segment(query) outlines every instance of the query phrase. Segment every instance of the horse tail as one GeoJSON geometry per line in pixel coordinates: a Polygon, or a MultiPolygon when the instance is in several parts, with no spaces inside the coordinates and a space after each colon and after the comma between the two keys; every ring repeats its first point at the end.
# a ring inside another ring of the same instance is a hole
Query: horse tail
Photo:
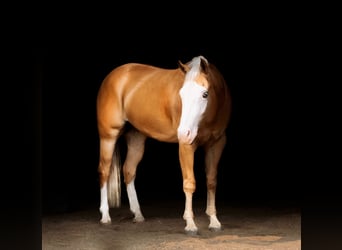
{"type": "Polygon", "coordinates": [[[121,162],[120,153],[118,145],[116,145],[115,148],[112,159],[112,162],[110,168],[110,173],[109,178],[107,183],[108,197],[108,202],[110,207],[120,207],[121,205],[121,162]]]}

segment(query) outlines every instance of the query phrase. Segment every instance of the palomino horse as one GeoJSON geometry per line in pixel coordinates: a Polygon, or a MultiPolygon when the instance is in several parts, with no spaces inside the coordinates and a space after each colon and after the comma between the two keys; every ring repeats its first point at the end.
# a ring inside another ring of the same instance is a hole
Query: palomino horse
{"type": "Polygon", "coordinates": [[[186,222],[185,231],[191,234],[196,234],[198,230],[194,220],[192,205],[192,198],[195,190],[194,161],[194,153],[199,146],[203,146],[205,154],[205,164],[207,191],[207,202],[206,213],[209,217],[209,230],[221,230],[221,224],[217,218],[216,213],[215,197],[217,182],[217,167],[226,142],[226,136],[225,131],[228,125],[231,111],[231,97],[227,86],[223,77],[216,67],[208,62],[203,56],[199,56],[184,64],[178,60],[179,67],[175,69],[164,69],[144,64],[130,63],[118,67],[110,72],[103,81],[99,90],[97,100],[97,118],[100,141],[99,177],[101,201],[99,209],[102,215],[101,223],[110,223],[109,206],[114,207],[120,206],[120,167],[117,163],[116,144],[119,136],[124,134],[127,142],[127,153],[123,168],[123,175],[128,197],[130,209],[134,216],[133,222],[143,222],[144,218],[141,212],[134,184],[137,166],[143,156],[146,137],[153,138],[160,141],[179,144],[179,157],[183,180],[183,190],[185,194],[185,208],[183,217],[186,222]],[[130,123],[129,129],[124,129],[126,123],[130,123]]]}

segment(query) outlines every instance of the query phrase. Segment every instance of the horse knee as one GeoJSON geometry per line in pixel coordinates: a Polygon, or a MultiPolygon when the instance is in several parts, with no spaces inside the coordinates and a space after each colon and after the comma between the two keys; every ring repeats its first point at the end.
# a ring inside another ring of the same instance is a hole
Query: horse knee
{"type": "Polygon", "coordinates": [[[196,187],[196,183],[195,180],[184,180],[183,183],[183,188],[184,192],[189,192],[191,193],[195,192],[196,187]]]}
{"type": "Polygon", "coordinates": [[[210,190],[216,190],[217,182],[215,181],[207,181],[207,189],[210,190]]]}

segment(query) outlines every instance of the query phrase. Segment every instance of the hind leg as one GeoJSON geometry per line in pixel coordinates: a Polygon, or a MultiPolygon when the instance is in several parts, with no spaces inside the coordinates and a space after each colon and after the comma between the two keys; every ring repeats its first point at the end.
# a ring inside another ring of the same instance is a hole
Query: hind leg
{"type": "Polygon", "coordinates": [[[213,144],[209,145],[205,147],[206,154],[205,157],[206,170],[207,190],[207,204],[206,213],[209,217],[210,221],[209,225],[209,229],[215,231],[221,230],[221,224],[217,218],[216,213],[215,197],[216,193],[217,179],[217,171],[218,163],[220,159],[226,140],[226,136],[224,135],[217,141],[213,144]]]}
{"type": "MultiPolygon", "coordinates": [[[[100,151],[100,156],[98,169],[100,186],[100,206],[99,210],[100,210],[102,216],[101,223],[106,224],[112,222],[109,214],[108,193],[108,183],[110,174],[110,170],[113,158],[114,150],[116,145],[117,139],[121,132],[122,126],[123,128],[123,123],[116,127],[112,126],[111,127],[107,126],[102,126],[102,122],[99,122],[100,151]]],[[[119,122],[116,123],[119,124],[119,122]]]]}
{"type": "Polygon", "coordinates": [[[110,168],[112,160],[114,148],[115,147],[116,139],[115,137],[111,137],[109,138],[100,138],[100,160],[98,170],[99,174],[101,202],[100,205],[100,211],[102,215],[101,222],[102,223],[106,224],[111,222],[111,219],[109,213],[108,199],[108,195],[107,184],[110,172],[110,168]]]}
{"type": "Polygon", "coordinates": [[[138,200],[134,183],[136,175],[137,166],[141,160],[143,156],[145,144],[146,136],[135,130],[131,130],[126,134],[127,148],[127,154],[125,162],[123,168],[124,180],[126,185],[129,202],[131,212],[134,214],[133,222],[141,222],[145,220],[141,212],[139,202],[138,200]]]}

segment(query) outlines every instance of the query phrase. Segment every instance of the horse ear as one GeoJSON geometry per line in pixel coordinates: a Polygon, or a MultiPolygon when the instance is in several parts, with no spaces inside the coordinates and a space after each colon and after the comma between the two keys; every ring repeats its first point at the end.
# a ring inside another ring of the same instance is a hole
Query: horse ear
{"type": "Polygon", "coordinates": [[[189,66],[185,64],[183,64],[179,59],[178,64],[179,68],[185,73],[187,73],[189,70],[189,66]]]}
{"type": "Polygon", "coordinates": [[[209,72],[209,64],[207,60],[202,58],[200,58],[201,60],[200,64],[201,66],[202,71],[206,74],[209,72]]]}

